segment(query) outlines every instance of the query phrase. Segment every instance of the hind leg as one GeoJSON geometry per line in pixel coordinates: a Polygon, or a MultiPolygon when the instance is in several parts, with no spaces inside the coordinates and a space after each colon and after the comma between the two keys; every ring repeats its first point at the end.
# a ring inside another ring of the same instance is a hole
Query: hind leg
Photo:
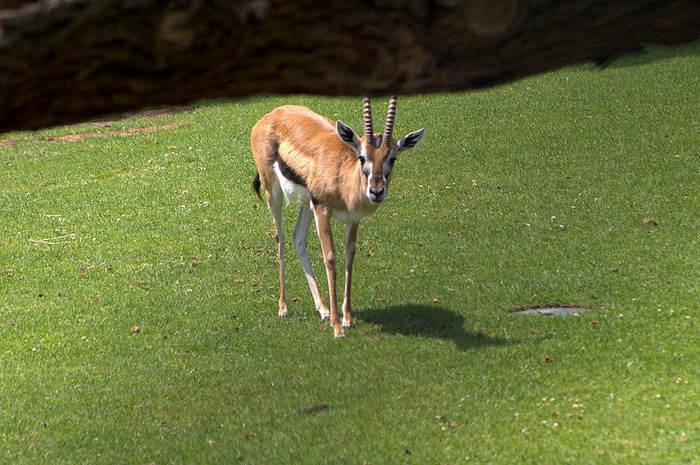
{"type": "Polygon", "coordinates": [[[297,220],[292,237],[311,291],[314,301],[316,310],[318,311],[322,319],[326,320],[330,318],[330,313],[328,308],[324,303],[315,278],[309,259],[307,251],[307,240],[310,227],[314,217],[313,212],[308,206],[301,206],[299,212],[297,220]]]}
{"type": "Polygon", "coordinates": [[[285,243],[285,236],[283,226],[283,212],[284,202],[282,192],[278,185],[273,185],[271,190],[266,193],[268,207],[272,215],[276,233],[276,240],[278,249],[279,271],[280,288],[278,316],[287,316],[288,312],[288,306],[286,297],[285,282],[285,261],[284,257],[285,243]]]}

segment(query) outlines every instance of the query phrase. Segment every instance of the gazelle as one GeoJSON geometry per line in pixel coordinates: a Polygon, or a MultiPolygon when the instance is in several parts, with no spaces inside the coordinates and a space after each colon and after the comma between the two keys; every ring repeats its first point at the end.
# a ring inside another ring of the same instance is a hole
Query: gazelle
{"type": "Polygon", "coordinates": [[[318,312],[324,320],[329,318],[336,338],[344,338],[345,330],[353,325],[350,299],[353,262],[356,250],[356,240],[359,221],[375,212],[387,195],[394,165],[398,154],[419,144],[424,137],[424,130],[414,131],[398,141],[392,138],[397,98],[391,96],[383,134],[373,134],[370,98],[365,97],[363,106],[364,136],[360,139],[352,129],[340,121],[336,123],[302,106],[282,106],[265,115],[252,129],[251,144],[257,170],[253,183],[254,190],[260,195],[260,186],[264,188],[268,207],[273,217],[278,248],[280,285],[279,316],[286,316],[288,311],[285,289],[285,264],[284,260],[285,238],[282,221],[284,200],[300,205],[297,221],[292,236],[318,312]],[[315,220],[324,258],[329,288],[330,312],[322,299],[307,253],[307,238],[312,219],[315,220]],[[336,258],[330,221],[332,217],[346,223],[345,260],[345,288],[342,325],[339,318],[336,290],[336,258]]]}

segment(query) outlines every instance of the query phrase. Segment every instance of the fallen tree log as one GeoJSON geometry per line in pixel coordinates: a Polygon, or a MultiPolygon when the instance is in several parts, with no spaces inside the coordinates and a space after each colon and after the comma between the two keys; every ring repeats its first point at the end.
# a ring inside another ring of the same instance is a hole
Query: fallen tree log
{"type": "Polygon", "coordinates": [[[700,2],[693,0],[370,0],[351,2],[308,0],[91,0],[0,1],[0,131],[35,128],[70,123],[101,115],[138,109],[146,106],[180,104],[199,99],[231,98],[264,93],[308,93],[332,95],[445,92],[489,86],[584,61],[602,61],[614,55],[639,49],[645,44],[676,44],[700,38],[700,2]]]}

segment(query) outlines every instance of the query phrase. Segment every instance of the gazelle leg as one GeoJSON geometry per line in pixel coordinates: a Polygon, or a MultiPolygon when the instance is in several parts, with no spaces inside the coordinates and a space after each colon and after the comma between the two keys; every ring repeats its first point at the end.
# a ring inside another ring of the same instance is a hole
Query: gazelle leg
{"type": "Polygon", "coordinates": [[[285,237],[283,226],[283,197],[281,191],[275,195],[269,192],[267,194],[268,207],[273,217],[273,221],[276,231],[276,240],[278,248],[279,271],[280,287],[279,305],[278,316],[287,316],[288,310],[285,287],[285,263],[284,259],[285,237]]]}
{"type": "Polygon", "coordinates": [[[310,226],[313,219],[313,213],[309,206],[302,206],[300,208],[297,220],[292,237],[311,291],[314,301],[316,309],[324,320],[329,318],[330,314],[329,310],[323,301],[321,294],[308,257],[307,248],[307,240],[310,226]]]}
{"type": "Polygon", "coordinates": [[[336,290],[336,260],[330,218],[330,212],[327,208],[320,205],[314,205],[314,211],[318,233],[322,248],[326,269],[329,288],[330,308],[330,323],[333,328],[335,337],[340,338],[344,337],[344,331],[341,325],[338,313],[338,306],[336,290]]]}
{"type": "Polygon", "coordinates": [[[345,268],[345,290],[343,306],[343,318],[342,325],[345,329],[354,326],[352,318],[352,310],[350,301],[352,274],[353,265],[356,249],[356,242],[358,226],[358,223],[347,224],[345,250],[346,257],[345,268]]]}

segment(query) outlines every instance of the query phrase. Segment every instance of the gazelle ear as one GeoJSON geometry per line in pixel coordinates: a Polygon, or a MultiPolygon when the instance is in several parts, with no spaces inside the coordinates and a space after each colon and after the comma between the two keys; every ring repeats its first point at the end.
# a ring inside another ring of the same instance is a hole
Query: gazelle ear
{"type": "Polygon", "coordinates": [[[358,154],[360,153],[361,149],[361,143],[359,138],[349,126],[345,125],[342,121],[338,120],[336,124],[336,130],[337,134],[341,141],[342,141],[349,146],[358,154]]]}
{"type": "Polygon", "coordinates": [[[399,152],[410,149],[415,147],[423,140],[425,129],[423,129],[416,131],[412,132],[401,139],[398,143],[398,150],[399,152]]]}

